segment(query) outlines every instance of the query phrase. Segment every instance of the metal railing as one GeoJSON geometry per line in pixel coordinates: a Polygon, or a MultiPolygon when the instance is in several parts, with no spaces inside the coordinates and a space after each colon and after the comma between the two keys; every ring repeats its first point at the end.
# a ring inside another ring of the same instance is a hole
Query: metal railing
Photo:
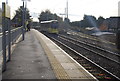
{"type": "MultiPolygon", "coordinates": [[[[11,44],[14,44],[15,42],[19,37],[22,33],[22,27],[17,27],[19,28],[12,29],[11,32],[11,44]]],[[[8,31],[6,31],[6,47],[8,44],[8,31]]],[[[2,43],[2,36],[3,36],[1,32],[0,34],[0,43],[2,43]]],[[[2,44],[0,44],[1,45],[0,50],[1,52],[2,50],[2,44]]]]}
{"type": "Polygon", "coordinates": [[[22,33],[22,27],[18,27],[20,28],[13,29],[11,32],[11,41],[13,45],[15,42],[19,37],[22,33]]]}
{"type": "MultiPolygon", "coordinates": [[[[8,53],[11,52],[11,46],[16,43],[16,40],[20,37],[20,35],[22,35],[23,32],[23,27],[20,27],[10,30],[10,33],[8,33],[8,31],[6,31],[6,36],[5,36],[6,40],[1,39],[3,38],[3,33],[0,33],[0,65],[3,65],[2,62],[5,59],[3,58],[3,50],[5,50],[6,51],[6,59],[5,60],[6,60],[6,63],[10,59],[10,57],[8,53]],[[6,48],[3,48],[2,45],[4,45],[2,43],[4,43],[2,41],[6,41],[5,46],[6,46],[6,48]],[[10,51],[8,52],[8,50],[10,51]],[[10,46],[9,45],[10,44],[10,46]],[[10,50],[9,49],[10,49],[10,50]]],[[[10,53],[11,54],[11,53],[10,53]]],[[[1,69],[1,68],[0,69],[1,69]]]]}

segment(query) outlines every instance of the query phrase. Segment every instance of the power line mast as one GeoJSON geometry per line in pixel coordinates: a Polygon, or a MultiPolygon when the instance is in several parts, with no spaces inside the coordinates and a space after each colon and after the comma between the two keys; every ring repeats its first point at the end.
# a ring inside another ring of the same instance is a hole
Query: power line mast
{"type": "Polygon", "coordinates": [[[68,0],[67,0],[66,4],[65,13],[65,18],[69,19],[68,18],[68,0]]]}
{"type": "Polygon", "coordinates": [[[60,15],[64,15],[65,16],[65,20],[66,18],[68,22],[68,0],[67,0],[66,4],[65,11],[64,13],[60,13],[60,15]]]}
{"type": "Polygon", "coordinates": [[[68,0],[67,0],[66,6],[66,10],[67,20],[68,18],[68,0]]]}

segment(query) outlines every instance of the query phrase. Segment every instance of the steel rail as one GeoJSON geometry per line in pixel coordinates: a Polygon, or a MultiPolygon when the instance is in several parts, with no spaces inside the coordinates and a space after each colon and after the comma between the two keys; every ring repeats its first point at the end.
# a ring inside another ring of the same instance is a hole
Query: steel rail
{"type": "Polygon", "coordinates": [[[85,44],[90,46],[101,50],[112,54],[120,57],[120,54],[116,53],[113,52],[102,48],[91,44],[89,44],[85,42],[77,40],[74,39],[66,36],[60,35],[61,37],[65,37],[72,40],[77,41],[77,42],[85,44]]]}
{"type": "MultiPolygon", "coordinates": [[[[66,41],[70,42],[80,47],[92,52],[98,55],[108,59],[109,60],[110,60],[118,64],[120,64],[120,62],[117,61],[111,58],[107,57],[106,56],[101,54],[102,53],[97,52],[86,47],[81,46],[73,42],[66,39],[66,41]]],[[[64,38],[64,40],[65,40],[65,39],[64,38]]]]}
{"type": "Polygon", "coordinates": [[[91,60],[80,53],[68,46],[63,43],[52,37],[51,36],[52,39],[65,47],[72,51],[78,55],[82,57],[88,61],[93,64],[99,68],[112,76],[117,79],[120,80],[120,78],[115,75],[102,67],[91,60]]]}

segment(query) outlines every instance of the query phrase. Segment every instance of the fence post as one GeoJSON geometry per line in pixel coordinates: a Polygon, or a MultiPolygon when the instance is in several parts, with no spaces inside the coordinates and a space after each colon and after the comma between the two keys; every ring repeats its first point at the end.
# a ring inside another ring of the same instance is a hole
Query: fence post
{"type": "Polygon", "coordinates": [[[2,39],[2,43],[3,57],[3,64],[2,71],[5,71],[6,69],[6,61],[7,61],[6,57],[7,59],[6,54],[6,47],[8,42],[8,62],[10,60],[11,48],[11,39],[10,28],[11,30],[10,25],[10,6],[8,6],[7,3],[6,5],[4,1],[2,4],[2,30],[3,34],[2,39]],[[6,32],[6,31],[8,31],[8,36],[6,32]],[[5,38],[8,37],[8,40],[5,38]]]}
{"type": "Polygon", "coordinates": [[[3,32],[2,40],[2,44],[3,56],[3,60],[2,71],[5,71],[6,69],[6,30],[5,17],[5,3],[2,3],[2,34],[3,32]]]}
{"type": "Polygon", "coordinates": [[[7,21],[8,33],[8,61],[12,60],[11,59],[11,27],[10,18],[7,19],[8,23],[7,21]]]}

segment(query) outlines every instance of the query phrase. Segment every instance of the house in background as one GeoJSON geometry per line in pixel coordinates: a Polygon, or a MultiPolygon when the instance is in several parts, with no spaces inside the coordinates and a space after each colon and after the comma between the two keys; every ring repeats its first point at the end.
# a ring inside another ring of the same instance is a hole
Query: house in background
{"type": "Polygon", "coordinates": [[[106,31],[117,32],[118,29],[120,29],[120,21],[119,23],[120,17],[109,17],[111,18],[106,18],[108,19],[104,20],[103,24],[98,28],[102,31],[106,31]]]}

